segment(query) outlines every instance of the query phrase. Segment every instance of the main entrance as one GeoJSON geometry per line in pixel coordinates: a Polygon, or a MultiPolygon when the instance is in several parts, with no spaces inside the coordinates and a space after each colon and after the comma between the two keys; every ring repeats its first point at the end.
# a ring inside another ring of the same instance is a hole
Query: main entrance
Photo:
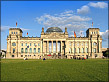
{"type": "Polygon", "coordinates": [[[53,54],[59,55],[57,54],[65,55],[65,41],[56,41],[52,40],[54,41],[43,41],[43,48],[42,46],[43,50],[42,48],[43,54],[49,55],[48,54],[54,55],[53,54]]]}

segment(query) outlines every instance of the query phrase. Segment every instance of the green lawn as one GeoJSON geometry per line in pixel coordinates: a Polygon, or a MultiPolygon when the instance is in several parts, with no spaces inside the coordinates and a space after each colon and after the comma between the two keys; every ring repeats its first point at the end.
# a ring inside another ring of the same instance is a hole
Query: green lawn
{"type": "Polygon", "coordinates": [[[19,59],[2,59],[1,62],[1,80],[4,81],[108,81],[108,59],[91,59],[83,60],[65,59],[49,60],[41,61],[43,60],[24,60],[26,61],[19,59]]]}

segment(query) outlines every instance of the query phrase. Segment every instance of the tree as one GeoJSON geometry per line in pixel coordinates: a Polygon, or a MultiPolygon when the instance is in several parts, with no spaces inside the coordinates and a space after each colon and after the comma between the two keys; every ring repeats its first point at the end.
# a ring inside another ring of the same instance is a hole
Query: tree
{"type": "Polygon", "coordinates": [[[105,55],[106,55],[108,59],[109,57],[109,50],[107,51],[106,51],[105,55]]]}

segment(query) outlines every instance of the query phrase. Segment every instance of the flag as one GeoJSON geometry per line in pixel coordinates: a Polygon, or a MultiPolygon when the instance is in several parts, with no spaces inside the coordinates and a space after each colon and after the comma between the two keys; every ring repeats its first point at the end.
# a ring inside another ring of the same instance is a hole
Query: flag
{"type": "Polygon", "coordinates": [[[28,31],[27,34],[28,36],[28,31]]]}
{"type": "Polygon", "coordinates": [[[16,23],[16,28],[17,26],[17,21],[16,23]]]}
{"type": "Polygon", "coordinates": [[[76,37],[76,34],[74,30],[74,37],[76,37]]]}
{"type": "Polygon", "coordinates": [[[92,23],[92,28],[93,26],[93,21],[92,23]]]}

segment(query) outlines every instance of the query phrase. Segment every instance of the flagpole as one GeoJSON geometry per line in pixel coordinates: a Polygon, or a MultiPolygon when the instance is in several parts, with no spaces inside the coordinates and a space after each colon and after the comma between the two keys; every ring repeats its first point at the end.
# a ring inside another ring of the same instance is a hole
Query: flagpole
{"type": "MultiPolygon", "coordinates": [[[[75,55],[75,34],[74,35],[74,57],[75,55]]],[[[75,31],[73,32],[75,33],[75,31]]]]}
{"type": "Polygon", "coordinates": [[[75,35],[74,37],[74,57],[75,55],[75,35]]]}

